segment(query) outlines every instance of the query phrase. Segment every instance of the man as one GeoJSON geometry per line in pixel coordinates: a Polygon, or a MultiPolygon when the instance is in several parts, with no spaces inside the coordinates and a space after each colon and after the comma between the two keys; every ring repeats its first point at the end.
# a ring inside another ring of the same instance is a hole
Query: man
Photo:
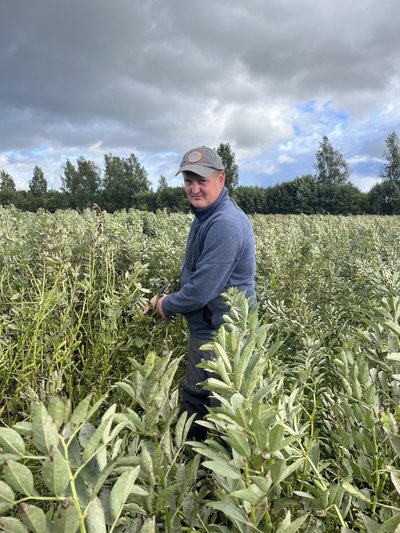
{"type": "MultiPolygon", "coordinates": [[[[247,297],[254,298],[255,253],[253,232],[249,221],[244,213],[229,196],[228,191],[224,186],[225,176],[223,163],[217,152],[202,145],[189,151],[184,155],[177,174],[183,173],[185,191],[195,216],[187,241],[185,257],[181,273],[179,290],[172,294],[152,298],[150,304],[155,305],[158,313],[165,321],[170,316],[180,312],[186,317],[190,332],[189,350],[183,387],[183,408],[190,415],[196,413],[197,420],[203,418],[210,404],[209,393],[197,385],[210,377],[205,371],[196,367],[202,360],[213,355],[208,352],[200,351],[200,346],[210,341],[214,333],[223,323],[223,314],[229,310],[221,293],[232,287],[237,287],[239,291],[246,291],[247,297]]],[[[201,440],[205,437],[204,428],[193,423],[190,436],[201,440]]],[[[151,309],[146,307],[145,314],[151,309]]]]}

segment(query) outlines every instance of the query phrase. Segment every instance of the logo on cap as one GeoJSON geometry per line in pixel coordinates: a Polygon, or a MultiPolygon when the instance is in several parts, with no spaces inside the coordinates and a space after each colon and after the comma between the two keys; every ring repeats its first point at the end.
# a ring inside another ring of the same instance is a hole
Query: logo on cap
{"type": "Polygon", "coordinates": [[[202,154],[200,151],[196,150],[194,150],[188,155],[187,160],[190,163],[195,163],[199,162],[202,158],[202,154]]]}

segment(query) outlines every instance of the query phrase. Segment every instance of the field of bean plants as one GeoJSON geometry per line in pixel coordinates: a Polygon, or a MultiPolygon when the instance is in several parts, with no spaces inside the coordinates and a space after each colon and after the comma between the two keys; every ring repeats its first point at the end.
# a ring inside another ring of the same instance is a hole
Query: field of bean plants
{"type": "Polygon", "coordinates": [[[110,214],[93,210],[28,213],[0,207],[0,531],[45,533],[252,532],[354,532],[383,533],[400,532],[400,217],[251,216],[257,247],[257,307],[250,310],[244,297],[231,289],[226,295],[231,310],[209,349],[213,349],[216,359],[204,366],[219,375],[204,384],[220,402],[207,416],[208,439],[203,443],[186,440],[191,421],[178,408],[187,341],[187,327],[181,316],[164,323],[155,316],[142,315],[147,299],[167,282],[176,287],[191,215],[132,211],[110,214]]]}

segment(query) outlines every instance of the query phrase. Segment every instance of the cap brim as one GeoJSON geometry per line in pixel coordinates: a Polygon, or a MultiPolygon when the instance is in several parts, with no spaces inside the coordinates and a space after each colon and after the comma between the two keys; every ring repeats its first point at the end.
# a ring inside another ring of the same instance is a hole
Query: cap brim
{"type": "Polygon", "coordinates": [[[216,169],[199,165],[183,165],[178,171],[175,175],[177,175],[182,172],[189,171],[187,172],[192,172],[203,177],[207,177],[211,175],[216,169]]]}

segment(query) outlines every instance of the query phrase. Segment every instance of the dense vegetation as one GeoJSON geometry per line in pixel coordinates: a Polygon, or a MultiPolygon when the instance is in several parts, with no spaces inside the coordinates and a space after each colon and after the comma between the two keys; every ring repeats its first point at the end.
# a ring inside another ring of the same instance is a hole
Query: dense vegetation
{"type": "MultiPolygon", "coordinates": [[[[345,215],[366,214],[391,215],[400,214],[400,140],[394,131],[386,139],[385,161],[379,177],[383,180],[365,194],[348,181],[350,174],[349,165],[329,141],[328,137],[324,135],[316,153],[315,172],[300,176],[272,187],[239,186],[239,169],[229,143],[221,143],[217,150],[224,162],[227,188],[247,214],[341,214],[345,215]]],[[[75,165],[69,159],[64,167],[61,191],[47,191],[47,182],[40,167],[35,166],[28,191],[17,191],[12,176],[0,170],[0,205],[13,205],[22,210],[37,211],[40,207],[50,211],[69,208],[80,210],[90,207],[95,203],[108,212],[132,208],[154,212],[159,208],[174,212],[188,212],[188,205],[182,187],[170,187],[165,177],[161,175],[157,190],[152,190],[145,170],[133,153],[126,159],[107,153],[104,157],[104,169],[100,169],[91,161],[80,156],[75,165]]]]}
{"type": "Polygon", "coordinates": [[[257,284],[258,310],[250,312],[244,296],[230,292],[231,313],[212,346],[217,359],[207,367],[220,375],[220,380],[210,380],[207,386],[222,404],[208,416],[209,438],[205,443],[184,443],[190,422],[179,411],[179,392],[187,340],[186,324],[179,316],[167,323],[141,314],[147,297],[167,282],[176,283],[191,215],[179,213],[127,211],[112,214],[92,210],[34,214],[6,207],[0,210],[0,402],[2,425],[0,429],[0,529],[12,532],[180,532],[296,532],[393,532],[400,524],[399,346],[400,336],[399,218],[391,217],[251,216],[257,242],[257,284]]]}

